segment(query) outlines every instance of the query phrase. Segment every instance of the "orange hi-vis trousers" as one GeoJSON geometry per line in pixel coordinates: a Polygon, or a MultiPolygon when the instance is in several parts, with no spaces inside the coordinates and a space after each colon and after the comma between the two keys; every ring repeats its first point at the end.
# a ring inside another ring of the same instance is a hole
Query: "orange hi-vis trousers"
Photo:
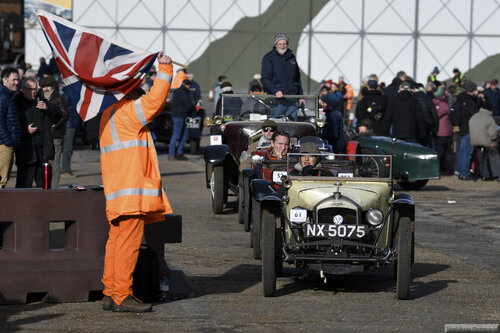
{"type": "Polygon", "coordinates": [[[137,261],[140,247],[143,236],[145,222],[143,216],[123,216],[114,220],[110,223],[110,227],[105,256],[104,265],[104,269],[102,281],[104,285],[103,295],[112,297],[116,304],[120,305],[126,297],[132,293],[133,275],[137,261]]]}

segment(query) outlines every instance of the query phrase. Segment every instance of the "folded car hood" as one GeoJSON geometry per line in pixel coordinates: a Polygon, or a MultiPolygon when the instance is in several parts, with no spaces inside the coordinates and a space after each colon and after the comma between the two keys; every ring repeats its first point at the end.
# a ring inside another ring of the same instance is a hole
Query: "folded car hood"
{"type": "MultiPolygon", "coordinates": [[[[390,194],[390,185],[385,183],[359,182],[343,182],[342,186],[339,186],[339,190],[342,196],[347,197],[358,204],[363,209],[368,209],[374,207],[385,207],[389,204],[381,198],[388,198],[390,194]]],[[[289,207],[300,206],[312,211],[318,203],[333,197],[333,193],[338,189],[334,184],[336,182],[320,182],[298,181],[293,181],[293,185],[288,192],[290,198],[289,207]]]]}

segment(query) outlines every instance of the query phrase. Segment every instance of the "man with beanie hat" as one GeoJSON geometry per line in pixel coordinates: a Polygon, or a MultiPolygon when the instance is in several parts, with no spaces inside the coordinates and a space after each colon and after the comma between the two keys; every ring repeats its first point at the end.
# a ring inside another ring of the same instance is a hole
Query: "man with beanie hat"
{"type": "Polygon", "coordinates": [[[266,120],[262,125],[262,137],[259,139],[258,144],[259,147],[270,145],[272,136],[277,129],[277,123],[271,120],[266,120]]]}
{"type": "Polygon", "coordinates": [[[473,115],[472,116],[469,121],[470,139],[470,144],[476,148],[477,155],[479,156],[480,168],[480,173],[484,180],[488,178],[492,177],[500,181],[500,158],[498,150],[498,134],[495,120],[492,115],[493,106],[489,103],[485,102],[478,112],[473,115]]]}
{"type": "Polygon", "coordinates": [[[265,54],[262,60],[261,81],[266,91],[270,94],[275,95],[278,100],[273,107],[271,114],[271,118],[285,117],[289,117],[296,121],[298,107],[306,102],[302,98],[298,101],[284,100],[285,95],[303,95],[300,77],[300,73],[297,62],[293,51],[288,48],[289,37],[281,31],[274,36],[274,46],[272,50],[265,54]]]}
{"type": "Polygon", "coordinates": [[[221,84],[221,95],[218,101],[216,106],[216,110],[215,115],[221,115],[222,104],[224,101],[224,115],[239,116],[242,110],[242,106],[243,102],[242,102],[241,98],[237,97],[233,98],[226,98],[222,101],[223,99],[223,95],[230,94],[234,93],[232,85],[230,82],[226,81],[221,84]]]}
{"type": "Polygon", "coordinates": [[[474,148],[470,143],[469,120],[474,114],[478,112],[478,108],[480,104],[477,97],[477,85],[471,81],[467,81],[465,84],[465,92],[460,93],[457,97],[457,101],[453,105],[450,114],[453,125],[459,127],[459,133],[461,137],[460,142],[460,147],[458,153],[458,167],[459,179],[464,180],[470,180],[470,161],[474,148]]]}

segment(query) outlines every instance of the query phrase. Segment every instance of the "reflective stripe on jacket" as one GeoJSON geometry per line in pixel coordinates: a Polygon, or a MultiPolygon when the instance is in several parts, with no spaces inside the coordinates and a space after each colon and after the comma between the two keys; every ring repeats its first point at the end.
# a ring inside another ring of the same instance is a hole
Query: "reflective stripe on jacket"
{"type": "Polygon", "coordinates": [[[156,152],[151,134],[147,126],[163,110],[170,88],[173,73],[172,66],[160,64],[158,73],[149,93],[136,100],[132,100],[124,98],[107,109],[103,112],[100,124],[100,140],[102,176],[106,201],[106,212],[109,222],[123,215],[141,215],[146,216],[146,222],[154,222],[163,220],[165,215],[173,212],[169,202],[163,190],[156,152]]]}

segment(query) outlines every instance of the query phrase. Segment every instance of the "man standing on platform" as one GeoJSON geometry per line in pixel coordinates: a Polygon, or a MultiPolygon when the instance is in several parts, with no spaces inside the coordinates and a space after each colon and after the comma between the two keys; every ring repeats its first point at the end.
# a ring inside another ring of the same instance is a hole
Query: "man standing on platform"
{"type": "Polygon", "coordinates": [[[171,86],[173,72],[172,59],[160,51],[158,55],[159,70],[149,93],[141,97],[143,91],[135,89],[103,112],[100,124],[100,142],[102,175],[106,204],[106,214],[110,224],[109,236],[107,241],[103,276],[104,292],[103,309],[118,312],[150,312],[153,306],[142,302],[132,295],[133,274],[137,261],[145,224],[165,220],[165,215],[173,212],[163,188],[154,143],[147,124],[162,112],[171,86]]]}

